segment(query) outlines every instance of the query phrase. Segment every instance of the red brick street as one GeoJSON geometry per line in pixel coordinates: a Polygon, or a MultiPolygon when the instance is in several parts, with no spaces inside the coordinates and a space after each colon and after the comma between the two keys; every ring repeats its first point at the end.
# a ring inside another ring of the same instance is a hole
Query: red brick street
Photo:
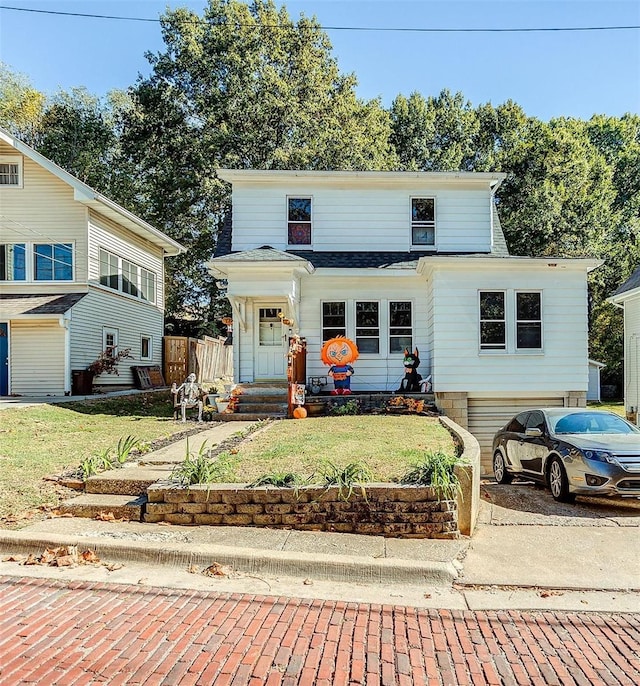
{"type": "Polygon", "coordinates": [[[78,686],[83,684],[242,685],[369,685],[556,684],[636,686],[640,683],[640,614],[623,614],[499,611],[480,612],[420,609],[409,607],[166,589],[149,587],[0,577],[0,685],[35,684],[78,686]]]}

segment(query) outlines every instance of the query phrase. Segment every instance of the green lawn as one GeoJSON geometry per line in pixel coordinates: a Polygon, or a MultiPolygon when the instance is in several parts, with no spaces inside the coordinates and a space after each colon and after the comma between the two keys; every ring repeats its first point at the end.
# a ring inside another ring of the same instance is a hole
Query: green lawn
{"type": "Polygon", "coordinates": [[[82,460],[116,444],[120,437],[132,435],[146,441],[164,438],[184,430],[184,425],[172,420],[172,408],[166,393],[150,393],[85,402],[15,408],[0,411],[0,526],[6,524],[7,518],[19,517],[26,511],[45,505],[58,504],[60,488],[55,484],[41,479],[46,476],[59,473],[67,469],[77,467],[82,460]]]}
{"type": "Polygon", "coordinates": [[[276,422],[250,436],[233,453],[219,456],[226,466],[217,481],[251,482],[266,474],[293,472],[304,478],[311,476],[323,461],[329,461],[341,467],[355,461],[365,463],[372,472],[374,481],[390,481],[401,476],[428,451],[440,451],[455,455],[455,445],[449,433],[435,418],[412,415],[359,415],[355,416],[324,417],[276,422]]]}
{"type": "Polygon", "coordinates": [[[623,417],[626,416],[624,403],[621,401],[611,401],[602,403],[594,402],[589,402],[588,407],[595,409],[603,410],[612,412],[618,414],[623,417]]]}

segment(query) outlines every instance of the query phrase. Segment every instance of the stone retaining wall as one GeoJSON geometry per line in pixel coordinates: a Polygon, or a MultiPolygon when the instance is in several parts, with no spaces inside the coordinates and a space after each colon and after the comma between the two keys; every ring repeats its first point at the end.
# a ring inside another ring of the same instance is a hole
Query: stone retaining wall
{"type": "Polygon", "coordinates": [[[300,489],[256,488],[244,488],[236,484],[196,485],[183,489],[170,482],[159,482],[149,487],[144,522],[165,522],[182,525],[231,525],[343,532],[409,538],[459,538],[457,510],[455,500],[439,501],[432,488],[425,487],[401,486],[393,484],[369,484],[365,486],[366,498],[356,489],[346,502],[337,488],[305,487],[300,489]]]}

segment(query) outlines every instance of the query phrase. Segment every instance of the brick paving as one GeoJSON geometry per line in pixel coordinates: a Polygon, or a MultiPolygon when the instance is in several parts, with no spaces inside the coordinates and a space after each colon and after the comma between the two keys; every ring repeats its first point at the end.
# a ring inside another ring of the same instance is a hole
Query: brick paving
{"type": "Polygon", "coordinates": [[[637,686],[640,682],[640,614],[624,614],[499,611],[480,612],[418,609],[409,607],[206,592],[123,585],[0,577],[0,685],[28,684],[75,686],[95,684],[135,684],[171,686],[223,686],[296,685],[325,686],[502,685],[506,686],[553,685],[593,686],[598,684],[637,686]]]}

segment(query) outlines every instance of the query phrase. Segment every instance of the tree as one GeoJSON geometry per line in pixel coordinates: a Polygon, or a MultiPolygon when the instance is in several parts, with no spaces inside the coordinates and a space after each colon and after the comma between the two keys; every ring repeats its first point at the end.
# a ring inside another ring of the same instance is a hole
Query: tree
{"type": "Polygon", "coordinates": [[[44,94],[34,89],[26,76],[12,71],[7,64],[0,62],[0,126],[27,143],[32,143],[40,126],[41,119],[46,98],[44,94]]]}
{"type": "Polygon", "coordinates": [[[213,256],[217,231],[229,206],[229,189],[215,177],[217,167],[268,169],[393,169],[395,162],[391,149],[389,116],[378,101],[363,102],[355,96],[356,77],[340,74],[329,40],[316,21],[302,16],[297,23],[292,22],[283,6],[279,11],[272,0],[257,0],[249,6],[238,0],[210,0],[202,18],[184,8],[166,12],[161,21],[166,52],[148,56],[153,70],[150,78],[140,79],[132,93],[134,109],[126,116],[122,147],[137,185],[128,199],[136,211],[190,249],[187,255],[174,258],[168,266],[169,283],[167,304],[168,314],[213,319],[212,302],[217,308],[216,287],[203,264],[213,256]]]}

